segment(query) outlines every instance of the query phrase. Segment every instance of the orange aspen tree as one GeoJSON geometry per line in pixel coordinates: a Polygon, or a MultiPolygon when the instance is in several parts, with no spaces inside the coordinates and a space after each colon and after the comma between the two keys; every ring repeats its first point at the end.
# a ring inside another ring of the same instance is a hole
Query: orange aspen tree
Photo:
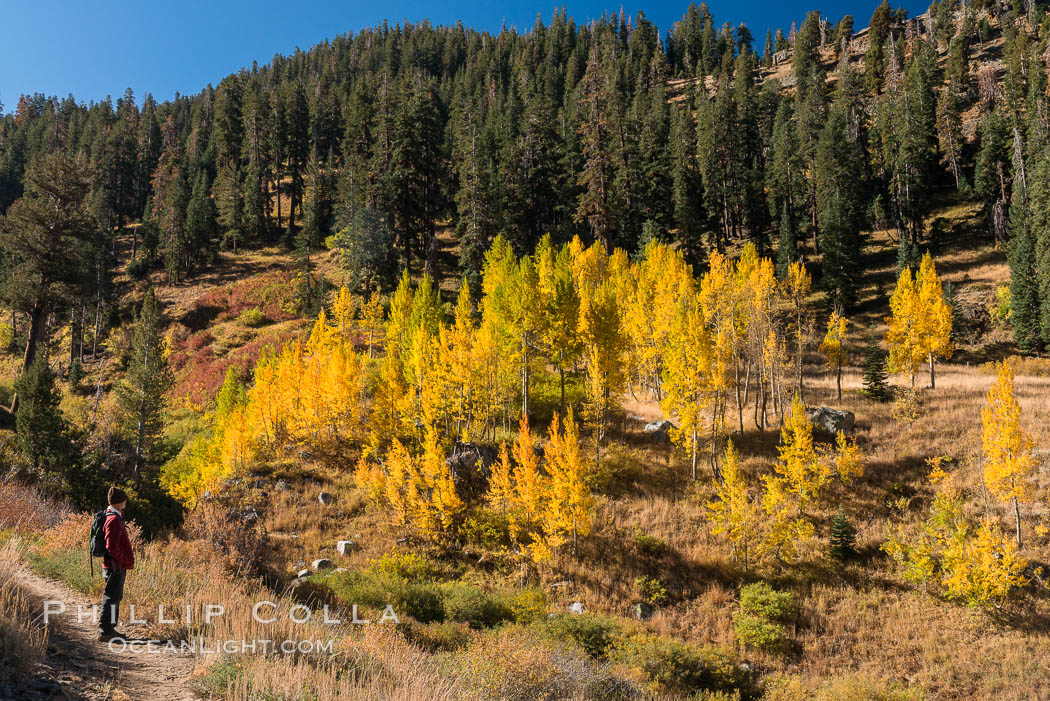
{"type": "Polygon", "coordinates": [[[446,457],[438,439],[436,430],[432,427],[428,427],[424,441],[424,450],[419,460],[417,484],[414,494],[416,501],[414,509],[417,515],[417,526],[424,535],[432,540],[454,530],[457,518],[463,509],[463,503],[456,491],[451,471],[446,461],[446,457]]]}
{"type": "Polygon", "coordinates": [[[590,534],[594,500],[590,490],[591,467],[580,449],[578,430],[570,409],[562,427],[555,412],[549,431],[549,439],[545,451],[546,465],[550,478],[543,519],[545,538],[548,547],[556,550],[571,538],[573,556],[578,553],[578,538],[590,534]]]}
{"type": "Polygon", "coordinates": [[[1009,365],[1004,361],[1000,365],[997,377],[987,396],[988,405],[982,409],[982,445],[984,457],[984,481],[990,491],[998,500],[1012,502],[1015,521],[1015,537],[1017,548],[1022,547],[1019,504],[1028,500],[1032,494],[1033,486],[1031,481],[1035,465],[1035,459],[1032,453],[1034,442],[1021,425],[1021,409],[1014,392],[1014,375],[1009,365]]]}
{"type": "Polygon", "coordinates": [[[493,463],[485,499],[489,507],[498,511],[505,517],[509,517],[509,511],[512,506],[514,494],[513,472],[507,445],[504,441],[500,446],[499,459],[493,463]]]}
{"type": "Polygon", "coordinates": [[[847,358],[846,351],[844,345],[847,339],[847,320],[837,311],[833,311],[828,320],[826,333],[820,345],[820,350],[824,355],[830,368],[836,372],[837,393],[838,399],[842,400],[842,386],[841,382],[842,370],[847,358]]]}

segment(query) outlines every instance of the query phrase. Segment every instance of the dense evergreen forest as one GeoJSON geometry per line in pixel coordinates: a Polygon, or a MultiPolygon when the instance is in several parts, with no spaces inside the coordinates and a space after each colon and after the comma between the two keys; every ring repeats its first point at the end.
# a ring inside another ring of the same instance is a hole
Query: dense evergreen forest
{"type": "Polygon", "coordinates": [[[864,231],[877,227],[899,231],[902,261],[915,262],[928,234],[922,222],[939,190],[971,191],[986,206],[989,228],[1012,250],[1014,320],[1020,345],[1031,350],[1050,339],[1050,271],[1044,222],[1050,206],[1043,173],[1050,165],[1046,134],[1047,22],[1043,6],[942,0],[916,21],[883,2],[860,34],[849,15],[833,23],[818,14],[757,44],[746,26],[719,25],[705,5],[694,6],[664,35],[642,15],[610,17],[580,27],[562,11],[523,34],[509,29],[494,35],[457,26],[385,25],[335,39],[229,76],[198,94],[161,103],[131,94],[86,105],[70,97],[24,96],[0,122],[0,212],[6,213],[5,300],[28,316],[38,339],[44,311],[71,306],[77,329],[93,322],[85,301],[107,297],[114,235],[135,222],[130,272],[139,276],[160,265],[174,282],[209,264],[218,249],[280,241],[299,250],[304,268],[328,235],[337,234],[363,289],[392,286],[400,267],[435,269],[437,231],[454,226],[462,275],[476,288],[484,250],[502,232],[518,253],[530,252],[544,233],[566,242],[574,235],[635,251],[652,238],[676,243],[695,261],[744,240],[776,255],[781,271],[795,258],[820,253],[820,280],[838,305],[851,305],[862,274],[864,231]],[[77,220],[64,222],[75,245],[60,245],[40,270],[13,233],[32,226],[32,200],[46,194],[77,206],[77,220]],[[51,152],[73,160],[64,178],[34,176],[51,152]],[[972,57],[1002,31],[1001,60],[976,66],[972,57]]]}

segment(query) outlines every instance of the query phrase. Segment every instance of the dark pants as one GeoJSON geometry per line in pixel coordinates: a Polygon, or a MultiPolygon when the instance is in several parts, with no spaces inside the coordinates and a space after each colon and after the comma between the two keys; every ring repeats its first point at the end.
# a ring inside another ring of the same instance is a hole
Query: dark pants
{"type": "Polygon", "coordinates": [[[99,621],[99,633],[110,633],[114,631],[118,621],[119,613],[119,604],[123,597],[126,570],[113,568],[102,570],[106,583],[102,601],[102,609],[99,621]]]}

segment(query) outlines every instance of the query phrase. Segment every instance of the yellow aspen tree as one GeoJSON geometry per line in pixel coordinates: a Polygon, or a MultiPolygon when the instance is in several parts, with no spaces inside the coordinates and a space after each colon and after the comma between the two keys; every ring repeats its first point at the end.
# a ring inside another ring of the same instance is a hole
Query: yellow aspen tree
{"type": "Polygon", "coordinates": [[[432,539],[454,530],[457,518],[463,509],[463,503],[456,491],[452,474],[434,428],[428,427],[424,441],[424,450],[419,462],[415,510],[418,515],[417,525],[426,536],[432,539]]]}
{"type": "Polygon", "coordinates": [[[544,318],[539,301],[539,276],[534,262],[530,256],[523,256],[512,273],[507,301],[505,322],[515,338],[513,358],[518,368],[521,412],[527,416],[529,412],[529,396],[533,371],[537,361],[538,349],[544,318]]]}
{"type": "Polygon", "coordinates": [[[352,294],[347,287],[343,286],[335,293],[332,303],[332,309],[334,321],[339,333],[344,337],[348,334],[355,315],[357,311],[358,301],[357,297],[352,294]]]}
{"type": "Polygon", "coordinates": [[[982,446],[984,457],[984,481],[989,490],[998,500],[1012,502],[1015,519],[1015,538],[1017,547],[1021,548],[1021,533],[1019,504],[1029,499],[1033,489],[1032,478],[1035,466],[1035,459],[1032,452],[1035,443],[1021,425],[1021,409],[1014,392],[1014,375],[1008,363],[1002,362],[999,368],[997,378],[987,396],[987,406],[982,409],[982,446]]]}
{"type": "Polygon", "coordinates": [[[555,250],[548,234],[541,241],[536,252],[540,306],[543,319],[541,325],[540,341],[546,358],[559,374],[560,390],[560,411],[565,410],[565,379],[567,371],[579,360],[582,349],[579,328],[580,301],[574,281],[570,253],[567,245],[555,250]]]}
{"type": "Polygon", "coordinates": [[[778,449],[779,456],[774,468],[776,473],[783,482],[786,492],[790,494],[795,501],[797,514],[801,515],[810,501],[815,499],[830,475],[830,468],[827,463],[819,459],[813,439],[812,425],[806,413],[804,404],[799,396],[794,396],[790,412],[786,417],[781,434],[781,444],[778,449]]]}
{"type": "Polygon", "coordinates": [[[862,455],[855,439],[847,437],[843,431],[838,431],[836,438],[836,451],[833,458],[835,470],[839,476],[840,481],[848,485],[852,480],[862,478],[864,471],[864,463],[862,455]]]}
{"type": "Polygon", "coordinates": [[[764,488],[762,498],[762,509],[765,519],[763,536],[759,546],[761,556],[771,556],[779,562],[791,562],[797,557],[799,545],[813,536],[815,531],[813,525],[798,513],[797,500],[789,491],[789,486],[785,478],[766,476],[764,480],[764,488]]]}
{"type": "Polygon", "coordinates": [[[385,478],[383,482],[383,501],[389,509],[395,525],[400,528],[403,533],[407,533],[411,518],[414,504],[418,499],[415,486],[417,481],[416,468],[413,458],[405,447],[398,439],[394,438],[386,454],[382,467],[385,478]]]}
{"type": "Polygon", "coordinates": [[[491,466],[491,473],[485,499],[489,507],[498,511],[505,517],[509,516],[509,511],[513,504],[514,496],[513,472],[507,445],[504,441],[500,446],[499,459],[491,466]]]}
{"type": "Polygon", "coordinates": [[[748,372],[745,378],[745,396],[753,367],[755,375],[754,423],[756,428],[765,431],[768,403],[774,392],[776,369],[771,364],[772,357],[766,353],[767,338],[776,337],[776,298],[777,284],[773,262],[768,258],[760,258],[749,270],[748,278],[741,280],[742,294],[748,309],[746,317],[747,325],[745,332],[745,351],[748,357],[748,372]]]}
{"type": "Polygon", "coordinates": [[[580,301],[580,332],[587,383],[587,397],[585,403],[585,414],[594,429],[596,463],[600,462],[600,450],[609,417],[624,383],[624,368],[623,357],[624,345],[615,283],[611,276],[609,256],[598,242],[584,250],[577,237],[570,245],[574,251],[574,273],[580,301]]]}
{"type": "Polygon", "coordinates": [[[930,387],[935,389],[935,358],[949,359],[955,350],[951,339],[953,318],[952,309],[944,298],[942,285],[936,272],[935,265],[928,251],[922,259],[915,284],[919,313],[918,318],[917,351],[924,355],[929,367],[930,387]]]}
{"type": "MultiPolygon", "coordinates": [[[[714,360],[711,335],[697,293],[689,293],[680,298],[664,352],[663,383],[664,392],[661,407],[665,416],[677,418],[677,426],[671,432],[671,439],[690,455],[692,480],[696,481],[699,448],[705,425],[705,413],[713,404],[711,379],[714,360]]],[[[717,466],[713,466],[718,479],[717,466]]]]}
{"type": "Polygon", "coordinates": [[[811,290],[812,280],[802,261],[797,261],[789,265],[788,271],[783,283],[783,292],[790,310],[795,351],[795,363],[796,391],[801,397],[803,393],[802,370],[802,362],[808,329],[806,314],[806,299],[811,290]]]}
{"type": "Polygon", "coordinates": [[[539,540],[538,535],[540,520],[548,494],[548,477],[541,472],[528,422],[524,416],[519,419],[519,431],[512,450],[515,465],[512,475],[513,487],[512,496],[511,527],[512,537],[519,542],[527,538],[539,540]]]}
{"type": "Polygon", "coordinates": [[[895,290],[890,300],[891,316],[887,318],[888,329],[885,337],[890,349],[888,364],[891,371],[909,373],[912,388],[914,385],[916,371],[924,359],[919,341],[920,317],[922,313],[915,283],[910,270],[906,268],[899,274],[895,290]]]}
{"type": "Polygon", "coordinates": [[[980,524],[971,536],[968,529],[959,530],[946,541],[942,556],[941,566],[943,573],[941,582],[947,598],[960,600],[972,607],[979,608],[990,606],[1001,608],[1011,590],[1024,584],[1026,580],[1024,573],[1027,563],[1018,553],[1018,546],[1002,536],[990,522],[985,521],[980,524]]]}
{"type": "Polygon", "coordinates": [[[493,419],[490,423],[494,436],[496,427],[496,414],[500,415],[506,427],[511,405],[520,381],[520,366],[517,361],[518,339],[507,320],[514,302],[510,298],[513,293],[513,280],[518,266],[518,262],[508,241],[502,236],[497,236],[486,255],[482,276],[482,333],[490,364],[488,378],[489,384],[488,393],[492,406],[493,419]]]}
{"type": "Polygon", "coordinates": [[[474,425],[474,414],[482,383],[481,375],[482,369],[475,361],[473,349],[476,342],[477,329],[473,319],[473,308],[468,284],[464,279],[459,291],[453,326],[443,329],[440,346],[447,359],[443,365],[448,374],[447,381],[450,418],[454,423],[454,433],[468,441],[472,438],[471,430],[474,425]]]}
{"type": "Polygon", "coordinates": [[[762,518],[761,509],[752,501],[745,478],[740,467],[738,454],[730,440],[721,462],[723,480],[718,489],[716,498],[707,504],[708,518],[712,525],[712,534],[725,534],[730,543],[737,558],[742,561],[746,572],[750,564],[751,547],[759,535],[762,518]]]}
{"type": "Polygon", "coordinates": [[[382,297],[378,291],[373,291],[368,300],[361,307],[361,322],[363,327],[367,334],[368,357],[373,358],[375,340],[375,333],[379,328],[383,320],[384,313],[382,297]]]}
{"type": "Polygon", "coordinates": [[[633,279],[629,294],[622,295],[623,329],[628,340],[637,382],[659,401],[662,400],[662,382],[663,355],[673,323],[678,303],[682,296],[694,292],[695,282],[692,273],[681,252],[652,239],[646,245],[641,261],[629,269],[633,279]]]}
{"type": "Polygon", "coordinates": [[[837,310],[832,312],[828,320],[826,333],[820,345],[820,350],[824,355],[829,366],[836,374],[837,392],[838,400],[842,400],[842,369],[848,357],[844,345],[847,339],[847,320],[837,310]]]}
{"type": "Polygon", "coordinates": [[[550,480],[544,515],[544,531],[547,546],[556,550],[571,538],[573,555],[578,553],[578,538],[590,534],[594,500],[590,488],[591,467],[580,449],[578,430],[570,409],[562,428],[556,412],[549,429],[549,440],[545,449],[545,458],[550,480]]]}

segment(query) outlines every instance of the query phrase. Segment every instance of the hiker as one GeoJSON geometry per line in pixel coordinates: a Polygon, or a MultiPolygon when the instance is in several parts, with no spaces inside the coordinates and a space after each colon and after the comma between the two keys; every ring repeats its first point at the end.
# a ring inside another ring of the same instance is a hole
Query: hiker
{"type": "Polygon", "coordinates": [[[103,574],[106,584],[102,599],[102,609],[99,621],[100,641],[121,640],[122,636],[115,630],[118,620],[120,602],[123,597],[126,572],[134,567],[134,558],[123,515],[127,505],[127,494],[119,487],[111,487],[108,492],[108,507],[105,511],[103,531],[106,554],[103,559],[103,574]]]}

